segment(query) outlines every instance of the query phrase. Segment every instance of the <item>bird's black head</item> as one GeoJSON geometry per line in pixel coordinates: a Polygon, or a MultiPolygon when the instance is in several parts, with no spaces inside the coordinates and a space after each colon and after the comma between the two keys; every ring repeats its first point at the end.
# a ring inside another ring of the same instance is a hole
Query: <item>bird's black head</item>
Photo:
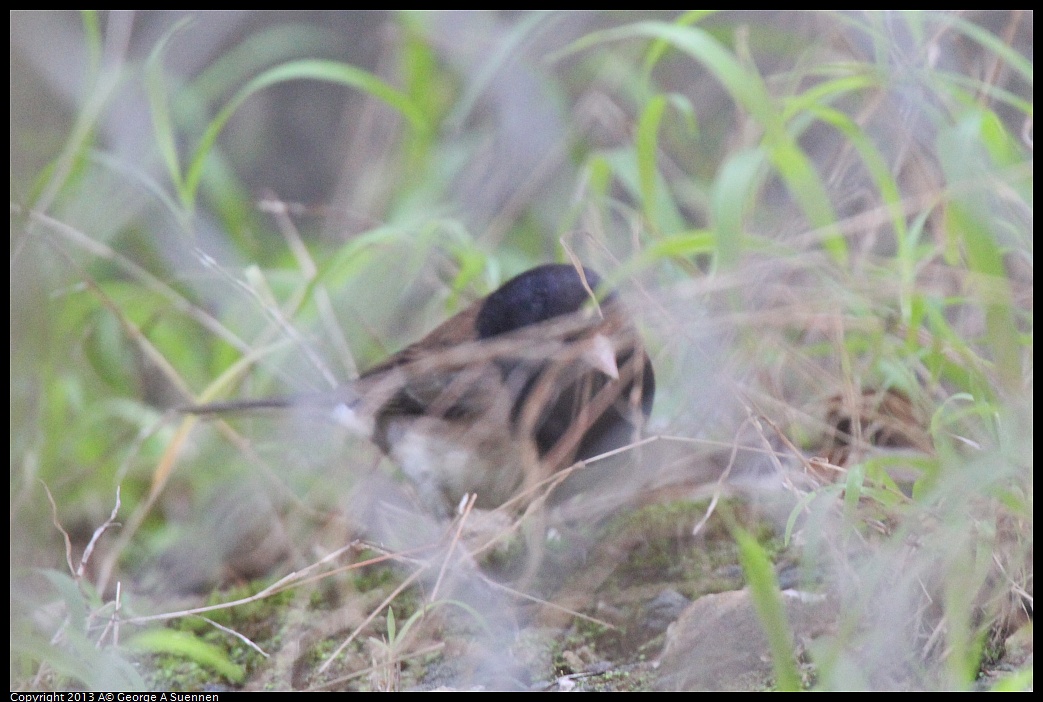
{"type": "MultiPolygon", "coordinates": [[[[569,264],[548,264],[531,269],[511,279],[486,298],[475,322],[479,339],[485,339],[520,329],[558,317],[578,312],[590,297],[576,268],[569,264]]],[[[584,268],[584,275],[591,290],[596,290],[600,282],[600,277],[590,269],[584,268]]],[[[604,300],[609,301],[614,297],[610,293],[604,300]]]]}

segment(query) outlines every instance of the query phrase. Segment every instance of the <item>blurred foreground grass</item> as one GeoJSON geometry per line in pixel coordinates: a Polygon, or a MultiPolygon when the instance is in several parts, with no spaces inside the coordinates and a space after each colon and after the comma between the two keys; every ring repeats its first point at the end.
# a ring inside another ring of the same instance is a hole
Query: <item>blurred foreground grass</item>
{"type": "MultiPolygon", "coordinates": [[[[343,441],[305,425],[200,428],[164,413],[181,402],[330,387],[405,344],[519,270],[573,253],[623,290],[650,339],[659,387],[652,433],[727,445],[753,422],[800,476],[793,515],[783,530],[844,594],[846,618],[811,653],[819,688],[914,686],[967,689],[1032,606],[1032,17],[1019,11],[931,13],[695,13],[97,13],[17,12],[12,15],[11,172],[11,689],[105,689],[179,685],[143,668],[139,651],[181,657],[229,686],[263,678],[282,688],[292,678],[257,673],[270,663],[246,649],[231,655],[208,641],[241,642],[221,629],[166,631],[132,624],[134,616],[180,609],[152,580],[181,592],[268,573],[268,563],[310,564],[349,542],[372,517],[374,484],[345,469],[343,441]],[[880,452],[858,402],[867,396],[904,397],[923,438],[912,455],[880,452]],[[805,460],[821,450],[831,407],[846,417],[851,450],[841,465],[805,460]],[[81,554],[112,512],[119,494],[119,512],[82,566],[81,554]]],[[[379,616],[383,639],[373,638],[370,684],[392,686],[418,606],[369,601],[357,582],[337,596],[379,616]]],[[[755,542],[739,539],[766,627],[784,630],[755,542]]],[[[686,476],[664,471],[642,487],[650,492],[685,483],[686,476]]],[[[313,638],[342,640],[335,613],[313,638]]],[[[777,659],[780,688],[801,683],[777,659]]],[[[378,459],[359,446],[354,472],[378,459]]]]}

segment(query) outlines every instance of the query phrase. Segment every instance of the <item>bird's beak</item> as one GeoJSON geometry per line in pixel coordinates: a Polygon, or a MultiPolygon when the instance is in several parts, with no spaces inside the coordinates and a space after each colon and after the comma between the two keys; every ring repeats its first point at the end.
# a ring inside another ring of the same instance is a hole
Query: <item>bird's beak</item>
{"type": "Polygon", "coordinates": [[[614,380],[619,380],[619,372],[616,360],[615,350],[610,340],[604,334],[598,334],[590,339],[589,344],[583,353],[582,358],[594,368],[600,371],[614,380]]]}

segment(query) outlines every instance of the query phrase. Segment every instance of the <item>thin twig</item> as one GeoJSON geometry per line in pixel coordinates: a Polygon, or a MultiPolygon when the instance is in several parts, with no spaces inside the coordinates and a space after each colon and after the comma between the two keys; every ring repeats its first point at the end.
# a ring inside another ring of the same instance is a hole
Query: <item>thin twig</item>
{"type": "Polygon", "coordinates": [[[120,492],[120,486],[117,486],[116,491],[115,503],[108,519],[95,530],[81,557],[80,564],[75,574],[78,580],[82,578],[87,564],[98,541],[104,532],[110,527],[118,524],[115,520],[121,505],[120,492]]]}
{"type": "Polygon", "coordinates": [[[429,603],[434,602],[448,566],[456,547],[460,540],[464,527],[477,499],[477,494],[470,494],[468,498],[457,524],[457,527],[447,550],[437,577],[431,592],[428,598],[429,603]]]}
{"type": "Polygon", "coordinates": [[[59,522],[56,503],[48,487],[41,479],[40,482],[44,489],[51,506],[52,512],[52,522],[62,535],[64,540],[67,563],[71,575],[76,576],[76,570],[73,565],[72,560],[72,550],[71,539],[66,531],[59,522]]]}
{"type": "Polygon", "coordinates": [[[246,636],[230,628],[220,624],[206,617],[199,617],[217,628],[238,638],[266,658],[270,658],[270,655],[263,650],[246,636]]]}

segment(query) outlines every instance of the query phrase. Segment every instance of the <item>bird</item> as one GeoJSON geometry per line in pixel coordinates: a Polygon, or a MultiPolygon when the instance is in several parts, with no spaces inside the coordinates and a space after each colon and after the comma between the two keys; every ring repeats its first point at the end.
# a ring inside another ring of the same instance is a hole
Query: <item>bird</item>
{"type": "Polygon", "coordinates": [[[474,507],[492,510],[572,464],[626,446],[637,439],[652,409],[656,387],[653,367],[637,327],[616,292],[602,289],[602,278],[590,268],[568,264],[544,264],[521,273],[439,325],[424,337],[366,370],[357,379],[331,391],[180,407],[181,411],[197,415],[281,408],[317,409],[334,422],[371,441],[400,467],[428,507],[439,516],[450,516],[466,496],[475,495],[474,507]]]}

